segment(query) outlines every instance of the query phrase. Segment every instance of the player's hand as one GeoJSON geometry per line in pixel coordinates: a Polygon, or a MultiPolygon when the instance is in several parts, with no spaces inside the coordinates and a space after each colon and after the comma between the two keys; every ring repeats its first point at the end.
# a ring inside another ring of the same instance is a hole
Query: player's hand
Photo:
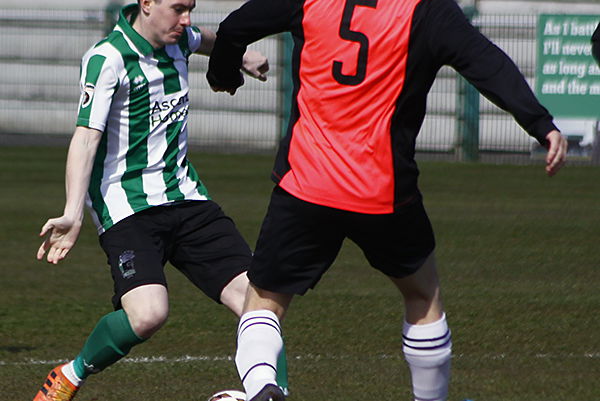
{"type": "Polygon", "coordinates": [[[226,92],[233,96],[236,92],[239,87],[243,86],[244,82],[243,74],[237,70],[237,76],[230,81],[237,81],[232,84],[228,82],[225,84],[214,77],[210,70],[209,71],[206,76],[211,89],[215,92],[226,92]]]}
{"type": "Polygon", "coordinates": [[[47,236],[38,250],[37,255],[37,260],[42,260],[47,250],[47,262],[55,264],[64,259],[75,244],[81,229],[81,222],[62,216],[61,217],[49,219],[43,226],[39,235],[42,237],[47,236]]]}
{"type": "Polygon", "coordinates": [[[566,140],[559,131],[553,130],[547,134],[546,138],[548,142],[548,152],[546,158],[546,165],[545,169],[548,175],[552,176],[556,174],[564,164],[566,160],[567,149],[568,145],[566,140]]]}
{"type": "Polygon", "coordinates": [[[263,55],[259,52],[251,50],[247,50],[243,56],[242,63],[242,71],[252,77],[264,82],[267,78],[265,74],[269,71],[269,66],[268,59],[263,55]]]}
{"type": "MultiPolygon", "coordinates": [[[[229,88],[223,87],[216,85],[210,85],[211,88],[213,92],[224,92],[229,93],[232,97],[236,92],[239,87],[240,86],[237,86],[233,88],[229,88]]],[[[243,86],[244,80],[240,72],[241,83],[240,87],[242,84],[243,86]]]]}

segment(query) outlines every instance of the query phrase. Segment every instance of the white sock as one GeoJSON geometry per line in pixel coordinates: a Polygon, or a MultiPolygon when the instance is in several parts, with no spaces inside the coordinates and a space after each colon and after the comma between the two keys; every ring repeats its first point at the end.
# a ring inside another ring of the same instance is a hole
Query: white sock
{"type": "Polygon", "coordinates": [[[74,361],[70,361],[69,363],[64,365],[61,369],[62,372],[65,376],[71,383],[77,387],[81,387],[82,383],[83,385],[84,380],[79,378],[76,374],[73,365],[74,361]]]}
{"type": "Polygon", "coordinates": [[[445,401],[448,394],[448,387],[450,376],[451,344],[451,334],[444,314],[440,320],[432,323],[421,325],[411,325],[405,321],[403,331],[403,351],[411,372],[414,396],[416,401],[445,401]]]}
{"type": "Polygon", "coordinates": [[[273,312],[266,310],[246,312],[241,318],[238,328],[237,351],[235,359],[237,369],[245,389],[247,399],[251,400],[265,385],[270,384],[276,385],[276,369],[278,357],[283,345],[280,323],[277,317],[273,312]]]}

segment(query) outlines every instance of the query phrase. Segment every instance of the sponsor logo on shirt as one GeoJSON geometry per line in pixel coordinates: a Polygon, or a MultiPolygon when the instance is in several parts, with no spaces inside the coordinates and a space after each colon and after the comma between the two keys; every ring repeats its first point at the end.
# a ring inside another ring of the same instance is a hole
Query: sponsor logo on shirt
{"type": "Polygon", "coordinates": [[[156,101],[153,103],[150,114],[151,126],[153,128],[162,123],[170,123],[178,121],[183,121],[188,114],[189,106],[189,98],[187,93],[182,96],[173,98],[168,100],[156,101]]]}

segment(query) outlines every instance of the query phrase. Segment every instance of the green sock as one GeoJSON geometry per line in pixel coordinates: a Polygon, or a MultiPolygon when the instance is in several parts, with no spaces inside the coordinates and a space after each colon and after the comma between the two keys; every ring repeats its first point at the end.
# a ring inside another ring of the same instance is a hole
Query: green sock
{"type": "Polygon", "coordinates": [[[287,357],[286,353],[285,342],[278,357],[277,364],[277,371],[276,380],[277,384],[283,391],[286,396],[289,394],[288,374],[287,363],[287,357]]]}
{"type": "Polygon", "coordinates": [[[99,372],[116,362],[129,353],[130,349],[134,346],[143,342],[144,340],[137,336],[131,327],[126,313],[122,309],[117,311],[109,313],[101,318],[87,339],[81,351],[74,361],[74,368],[75,372],[79,378],[84,379],[91,374],[99,372]]]}

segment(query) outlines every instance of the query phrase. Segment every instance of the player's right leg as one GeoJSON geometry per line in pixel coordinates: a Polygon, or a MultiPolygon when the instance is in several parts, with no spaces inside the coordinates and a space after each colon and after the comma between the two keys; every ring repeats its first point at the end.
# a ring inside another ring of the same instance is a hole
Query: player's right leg
{"type": "MultiPolygon", "coordinates": [[[[249,282],[247,278],[246,271],[236,277],[228,283],[221,293],[220,299],[222,303],[235,313],[239,318],[243,314],[244,303],[248,289],[249,282]]],[[[287,362],[287,355],[284,341],[276,365],[277,368],[276,379],[277,384],[287,397],[289,394],[289,386],[287,362]]]]}
{"type": "Polygon", "coordinates": [[[339,228],[332,220],[336,212],[324,207],[305,202],[276,187],[273,192],[267,214],[262,225],[254,256],[248,274],[251,282],[238,328],[236,364],[249,401],[283,401],[283,395],[274,384],[278,367],[277,361],[283,342],[280,322],[294,294],[303,294],[316,284],[335,258],[341,246],[344,237],[339,228]]]}
{"type": "Polygon", "coordinates": [[[163,285],[159,284],[147,284],[133,289],[122,296],[121,303],[128,317],[132,329],[137,336],[144,339],[148,339],[161,328],[168,318],[169,309],[167,288],[163,285]]]}
{"type": "MultiPolygon", "coordinates": [[[[168,260],[178,269],[195,285],[216,302],[225,305],[239,318],[242,314],[249,281],[246,272],[252,260],[252,251],[230,218],[226,216],[219,206],[213,201],[196,201],[173,207],[182,223],[175,234],[178,244],[168,260]]],[[[282,346],[277,363],[277,377],[276,382],[285,394],[289,394],[285,346],[282,346]]]]}
{"type": "Polygon", "coordinates": [[[68,401],[73,399],[78,390],[89,375],[100,372],[118,361],[128,354],[132,347],[143,342],[158,330],[165,323],[168,313],[167,289],[161,285],[146,285],[134,289],[123,296],[122,301],[123,308],[102,317],[90,334],[78,356],[73,361],[55,368],[50,372],[42,387],[36,395],[33,401],[68,401]]]}
{"type": "Polygon", "coordinates": [[[249,401],[284,401],[284,394],[277,382],[277,376],[279,357],[283,348],[283,342],[281,326],[280,322],[292,298],[292,295],[275,293],[260,289],[250,285],[246,299],[245,307],[238,326],[238,333],[237,350],[235,362],[249,401]]]}
{"type": "Polygon", "coordinates": [[[91,374],[99,372],[115,363],[129,353],[132,347],[146,340],[164,324],[168,314],[168,302],[166,284],[163,269],[163,256],[157,243],[158,234],[153,228],[165,226],[152,221],[153,217],[147,213],[139,213],[119,222],[100,237],[101,244],[108,257],[115,286],[113,301],[114,311],[102,317],[89,335],[77,357],[73,361],[52,370],[39,392],[35,396],[34,401],[71,401],[86,378],[91,374]]]}

